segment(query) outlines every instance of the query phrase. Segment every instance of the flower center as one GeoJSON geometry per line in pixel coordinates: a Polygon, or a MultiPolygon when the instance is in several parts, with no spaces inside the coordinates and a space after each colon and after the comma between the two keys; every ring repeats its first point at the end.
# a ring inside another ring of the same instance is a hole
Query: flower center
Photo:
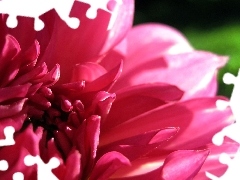
{"type": "Polygon", "coordinates": [[[28,115],[29,115],[28,119],[27,124],[31,123],[35,129],[41,126],[47,133],[47,138],[49,139],[55,137],[55,133],[59,131],[65,131],[66,128],[70,128],[77,127],[83,118],[83,111],[84,107],[80,100],[74,100],[74,103],[72,103],[71,99],[63,95],[70,93],[64,91],[64,93],[55,89],[55,90],[46,87],[42,87],[39,91],[29,98],[29,103],[28,101],[29,106],[28,115]]]}

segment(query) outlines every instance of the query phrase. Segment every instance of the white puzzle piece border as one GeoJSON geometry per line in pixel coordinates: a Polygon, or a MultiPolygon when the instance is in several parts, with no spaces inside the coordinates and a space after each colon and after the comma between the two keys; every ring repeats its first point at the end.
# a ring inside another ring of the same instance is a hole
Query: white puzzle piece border
{"type": "Polygon", "coordinates": [[[44,28],[44,22],[38,17],[51,10],[54,9],[62,20],[66,22],[66,23],[70,28],[74,29],[78,28],[80,24],[80,20],[75,17],[69,17],[70,13],[75,1],[78,1],[90,5],[90,8],[87,10],[86,15],[89,19],[95,19],[97,16],[97,11],[100,9],[105,11],[111,14],[111,18],[107,30],[111,29],[117,17],[119,7],[123,4],[122,0],[4,0],[0,0],[0,14],[8,14],[7,22],[6,23],[9,28],[16,28],[18,24],[17,16],[25,17],[34,18],[34,28],[37,32],[44,28]],[[109,10],[108,5],[111,1],[114,1],[116,4],[113,10],[109,10]]]}
{"type": "MultiPolygon", "coordinates": [[[[215,134],[212,140],[215,145],[219,146],[223,145],[224,137],[227,137],[235,141],[240,144],[240,69],[237,76],[236,77],[230,73],[226,73],[223,78],[224,83],[227,84],[232,84],[234,85],[232,93],[230,99],[230,101],[228,102],[222,100],[218,100],[216,103],[217,106],[221,111],[229,106],[231,109],[235,119],[235,123],[232,124],[224,128],[219,132],[215,134]]],[[[240,165],[240,148],[239,148],[233,159],[228,155],[229,154],[223,153],[221,154],[219,159],[220,163],[225,164],[228,166],[228,167],[225,173],[220,177],[218,177],[208,172],[206,172],[206,176],[212,180],[239,180],[240,178],[240,173],[239,169],[240,165]]]]}

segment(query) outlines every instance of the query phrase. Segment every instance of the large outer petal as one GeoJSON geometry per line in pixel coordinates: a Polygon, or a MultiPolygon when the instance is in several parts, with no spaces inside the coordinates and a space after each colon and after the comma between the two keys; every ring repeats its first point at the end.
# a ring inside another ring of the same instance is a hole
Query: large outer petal
{"type": "Polygon", "coordinates": [[[150,158],[144,158],[133,161],[131,167],[124,167],[120,169],[115,173],[113,174],[112,178],[120,180],[126,179],[127,180],[143,180],[147,179],[160,180],[188,180],[193,178],[197,173],[201,167],[207,156],[209,152],[208,150],[201,151],[182,150],[176,151],[168,155],[166,160],[164,156],[159,155],[158,157],[150,158]]]}
{"type": "Polygon", "coordinates": [[[198,51],[194,51],[182,34],[173,28],[159,24],[149,24],[137,26],[130,31],[123,42],[124,43],[115,48],[119,52],[124,52],[125,45],[127,40],[127,50],[124,55],[125,57],[123,71],[122,75],[118,82],[114,85],[114,90],[122,88],[122,87],[146,83],[163,82],[175,85],[186,92],[184,98],[194,97],[213,96],[216,92],[216,69],[222,66],[226,61],[226,57],[220,57],[211,53],[198,51]]]}
{"type": "Polygon", "coordinates": [[[56,17],[55,25],[50,42],[44,54],[42,61],[46,61],[50,68],[51,67],[58,62],[61,67],[61,73],[65,75],[60,78],[60,82],[66,82],[70,80],[71,73],[75,64],[82,62],[90,61],[100,55],[104,53],[121,40],[131,26],[132,25],[133,11],[133,0],[123,0],[123,3],[119,7],[114,9],[115,10],[112,14],[102,10],[98,10],[97,18],[93,19],[88,19],[85,14],[89,7],[89,5],[76,1],[71,12],[71,15],[80,19],[81,23],[79,27],[75,30],[68,27],[63,21],[56,17]],[[108,30],[108,26],[110,22],[111,16],[117,15],[115,22],[112,28],[108,30]]]}
{"type": "Polygon", "coordinates": [[[168,127],[179,127],[180,129],[178,134],[169,141],[165,146],[161,146],[159,150],[156,148],[156,154],[163,149],[173,150],[178,149],[190,149],[199,147],[211,142],[212,136],[226,126],[233,122],[233,119],[231,119],[231,113],[230,109],[224,110],[218,110],[215,103],[218,98],[204,98],[202,99],[195,99],[180,103],[171,104],[166,106],[161,106],[138,116],[131,119],[105,132],[100,135],[100,145],[104,145],[119,140],[139,134],[152,130],[157,129],[168,127]]]}
{"type": "Polygon", "coordinates": [[[151,23],[153,24],[148,24],[138,25],[132,28],[127,35],[123,41],[115,47],[115,51],[116,51],[125,56],[124,69],[123,74],[127,73],[137,67],[141,65],[145,65],[145,68],[150,68],[146,64],[154,61],[156,65],[165,67],[165,63],[160,60],[161,56],[165,54],[178,54],[184,52],[190,52],[194,50],[190,45],[187,40],[180,32],[173,28],[166,25],[160,24],[155,24],[151,23]],[[158,63],[155,62],[158,61],[158,63]]]}
{"type": "Polygon", "coordinates": [[[102,123],[101,132],[106,131],[106,130],[124,122],[134,117],[165,104],[171,102],[179,100],[183,96],[183,92],[176,87],[171,85],[159,83],[151,84],[133,86],[129,87],[121,89],[121,90],[116,92],[116,101],[114,101],[113,105],[109,114],[107,117],[102,123]]]}
{"type": "MultiPolygon", "coordinates": [[[[32,18],[27,18],[23,17],[19,18],[19,22],[17,27],[13,29],[6,27],[6,15],[2,15],[0,21],[1,32],[0,35],[0,49],[3,45],[4,37],[7,33],[15,36],[23,50],[27,49],[34,41],[35,38],[40,42],[41,48],[41,62],[44,60],[51,69],[57,63],[59,63],[61,67],[61,73],[65,75],[59,80],[66,82],[70,80],[72,69],[76,63],[96,60],[96,57],[105,53],[120,41],[131,27],[133,22],[134,0],[122,0],[121,3],[113,5],[113,1],[109,0],[107,5],[105,0],[100,0],[96,4],[103,4],[108,8],[110,12],[100,9],[97,10],[97,15],[95,19],[90,19],[85,15],[89,9],[89,5],[76,0],[74,3],[72,9],[69,9],[71,17],[77,17],[80,21],[80,26],[76,29],[70,28],[54,11],[50,11],[40,17],[45,23],[44,29],[38,32],[33,29],[34,25],[34,22],[32,18]]],[[[68,11],[66,6],[65,10],[68,11]]]]}

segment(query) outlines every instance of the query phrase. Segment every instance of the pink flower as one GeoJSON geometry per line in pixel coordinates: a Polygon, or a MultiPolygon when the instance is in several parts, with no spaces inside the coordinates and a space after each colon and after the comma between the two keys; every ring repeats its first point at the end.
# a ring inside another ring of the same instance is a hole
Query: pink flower
{"type": "MultiPolygon", "coordinates": [[[[70,29],[52,10],[41,17],[46,24],[44,29],[39,32],[34,32],[32,19],[21,18],[17,29],[10,29],[5,26],[5,15],[1,23],[0,44],[1,49],[0,68],[1,79],[0,84],[0,135],[3,139],[3,129],[11,124],[16,130],[14,137],[16,143],[11,146],[5,146],[0,149],[0,159],[6,159],[9,164],[9,169],[5,171],[0,171],[0,177],[4,179],[11,179],[15,172],[23,172],[25,179],[37,179],[37,167],[24,165],[24,157],[28,155],[39,156],[46,164],[53,157],[57,157],[60,162],[59,166],[53,170],[54,175],[61,180],[70,179],[146,179],[190,179],[196,176],[201,176],[201,168],[211,150],[215,148],[210,145],[212,136],[233,121],[230,117],[231,113],[229,109],[223,111],[218,109],[215,104],[217,99],[223,99],[215,96],[216,88],[216,77],[217,69],[225,64],[226,58],[208,52],[196,51],[191,47],[183,35],[173,28],[164,25],[152,24],[135,27],[130,30],[133,12],[133,1],[123,0],[123,4],[118,8],[113,7],[113,15],[101,10],[95,20],[90,20],[85,17],[85,13],[88,7],[85,3],[75,2],[72,15],[81,19],[81,26],[76,30],[70,29]],[[111,29],[107,30],[110,18],[117,12],[117,17],[115,23],[111,29]]],[[[214,164],[207,159],[206,163],[214,164]]],[[[221,167],[216,170],[222,171],[221,167]]],[[[208,166],[204,169],[209,170],[208,166]]]]}

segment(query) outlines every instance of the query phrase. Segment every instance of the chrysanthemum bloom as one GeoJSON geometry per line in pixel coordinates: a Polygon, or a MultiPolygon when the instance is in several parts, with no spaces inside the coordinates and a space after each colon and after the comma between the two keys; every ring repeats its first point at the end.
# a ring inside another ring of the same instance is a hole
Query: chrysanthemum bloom
{"type": "Polygon", "coordinates": [[[8,160],[9,168],[5,171],[0,171],[0,177],[4,179],[11,179],[15,172],[22,172],[25,179],[37,179],[37,166],[25,166],[24,157],[29,154],[33,156],[39,155],[46,164],[52,157],[57,157],[61,164],[52,171],[58,179],[107,179],[111,178],[120,179],[190,179],[197,175],[209,153],[208,147],[213,135],[227,125],[232,123],[231,114],[229,109],[222,111],[217,109],[215,103],[219,97],[215,97],[216,85],[216,70],[226,63],[226,58],[206,52],[195,51],[178,31],[163,25],[144,25],[129,30],[131,26],[133,10],[133,1],[124,0],[120,8],[112,8],[117,11],[111,14],[100,10],[96,19],[90,20],[84,16],[88,5],[76,1],[71,15],[81,18],[81,26],[76,30],[71,29],[51,11],[42,17],[46,24],[44,29],[39,32],[33,31],[33,23],[31,19],[20,19],[18,29],[8,29],[5,25],[5,16],[1,24],[0,45],[1,49],[0,68],[1,79],[0,84],[0,105],[1,138],[3,138],[3,128],[10,125],[17,129],[14,135],[15,145],[1,147],[0,152],[0,159],[8,160]],[[111,17],[116,13],[117,17],[111,29],[107,30],[111,17]]]}

